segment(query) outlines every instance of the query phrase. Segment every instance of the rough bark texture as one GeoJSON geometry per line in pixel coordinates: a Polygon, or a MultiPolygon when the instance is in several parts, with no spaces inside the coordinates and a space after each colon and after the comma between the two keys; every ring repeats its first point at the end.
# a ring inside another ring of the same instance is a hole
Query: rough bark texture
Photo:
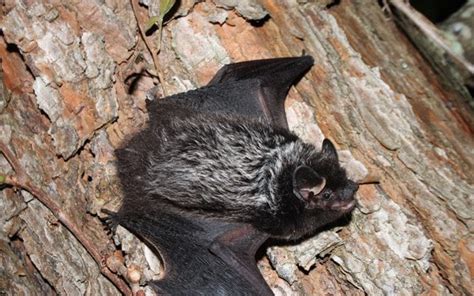
{"type": "MultiPolygon", "coordinates": [[[[402,0],[389,0],[390,4],[387,8],[391,7],[391,11],[399,24],[419,49],[430,62],[437,72],[441,74],[443,84],[446,84],[448,88],[456,89],[458,93],[463,94],[467,102],[474,104],[468,91],[464,85],[470,84],[472,89],[474,78],[474,64],[468,59],[469,55],[468,51],[470,46],[465,45],[463,40],[464,36],[463,31],[458,32],[461,36],[457,36],[452,33],[440,30],[424,16],[409,5],[408,1],[402,0]]],[[[474,29],[469,22],[464,22],[463,26],[465,33],[474,29]]],[[[469,8],[466,12],[468,19],[472,18],[469,8]]],[[[468,44],[473,43],[473,39],[470,35],[468,44]]],[[[466,4],[466,7],[462,7],[459,12],[468,8],[466,4]]],[[[458,21],[457,25],[462,25],[458,21]]]]}
{"type": "Polygon", "coordinates": [[[165,27],[158,60],[154,61],[147,48],[157,43],[153,36],[144,43],[137,27],[146,24],[146,9],[133,10],[129,1],[120,0],[42,1],[11,1],[2,7],[0,52],[3,76],[0,91],[0,177],[7,176],[7,185],[0,193],[0,293],[13,294],[118,295],[122,277],[135,292],[153,293],[144,283],[161,275],[159,260],[133,236],[121,228],[112,241],[99,220],[100,208],[116,209],[121,199],[114,164],[113,149],[146,122],[145,101],[146,94],[162,94],[156,78],[143,74],[138,80],[134,74],[156,73],[153,63],[158,64],[165,92],[171,94],[204,85],[224,63],[251,59],[300,55],[303,50],[315,58],[316,63],[309,74],[291,91],[287,106],[290,126],[306,140],[319,145],[324,137],[332,139],[340,150],[341,158],[353,179],[380,182],[361,186],[358,195],[359,204],[350,221],[297,244],[270,246],[258,264],[275,293],[282,295],[353,295],[472,294],[474,269],[474,184],[473,113],[466,101],[466,93],[448,88],[402,32],[383,13],[376,1],[344,1],[328,7],[329,1],[204,1],[185,1],[165,27]]]}

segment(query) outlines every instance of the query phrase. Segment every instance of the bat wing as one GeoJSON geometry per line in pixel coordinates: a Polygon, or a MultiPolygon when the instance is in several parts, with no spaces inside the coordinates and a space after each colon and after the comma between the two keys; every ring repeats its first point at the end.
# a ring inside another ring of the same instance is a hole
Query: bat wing
{"type": "MultiPolygon", "coordinates": [[[[235,114],[255,118],[262,118],[279,127],[288,128],[284,106],[284,102],[290,87],[308,71],[313,64],[313,58],[309,56],[281,58],[241,62],[227,65],[220,69],[208,85],[199,89],[157,100],[150,101],[149,106],[151,122],[157,121],[156,117],[160,113],[173,113],[178,105],[196,112],[224,114],[235,114]],[[166,107],[166,111],[157,109],[166,107]]],[[[188,117],[190,112],[184,112],[188,117]]]]}
{"type": "MultiPolygon", "coordinates": [[[[255,243],[241,243],[242,239],[237,239],[228,234],[237,234],[242,235],[242,230],[249,228],[237,223],[230,223],[198,217],[192,217],[183,213],[176,214],[171,211],[165,211],[152,214],[148,213],[141,215],[131,212],[122,212],[117,214],[105,210],[109,217],[109,223],[113,226],[120,224],[138,237],[156,254],[160,254],[165,272],[163,278],[149,284],[161,295],[273,295],[255,266],[254,252],[252,257],[242,256],[242,252],[247,254],[249,250],[234,253],[233,251],[255,243]],[[226,249],[229,241],[236,242],[231,244],[235,248],[231,251],[226,249]],[[241,260],[248,258],[252,263],[241,260]],[[233,260],[239,261],[235,264],[233,260]]],[[[252,239],[252,236],[243,234],[248,239],[252,239]]]]}

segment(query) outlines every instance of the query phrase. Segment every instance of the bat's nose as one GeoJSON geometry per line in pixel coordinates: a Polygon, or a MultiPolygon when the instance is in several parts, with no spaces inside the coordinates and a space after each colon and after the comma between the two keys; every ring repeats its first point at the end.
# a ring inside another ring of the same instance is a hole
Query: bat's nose
{"type": "Polygon", "coordinates": [[[353,192],[351,193],[354,194],[358,191],[359,187],[360,186],[356,183],[351,181],[351,188],[353,192]]]}
{"type": "Polygon", "coordinates": [[[360,186],[356,183],[350,180],[349,180],[347,185],[344,190],[344,198],[347,199],[352,199],[357,191],[359,187],[360,186]]]}

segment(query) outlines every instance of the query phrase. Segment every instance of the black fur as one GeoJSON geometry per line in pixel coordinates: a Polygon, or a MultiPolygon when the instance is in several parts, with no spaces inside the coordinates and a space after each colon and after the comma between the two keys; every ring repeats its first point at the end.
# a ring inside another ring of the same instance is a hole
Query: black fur
{"type": "Polygon", "coordinates": [[[272,295],[259,273],[254,258],[256,250],[269,236],[288,239],[298,239],[337,219],[343,214],[351,211],[355,204],[354,197],[358,185],[346,178],[345,171],[340,167],[335,149],[330,140],[325,140],[321,149],[303,142],[288,130],[283,104],[289,87],[311,67],[313,60],[309,57],[254,61],[229,65],[220,70],[207,87],[149,103],[150,120],[147,127],[135,135],[116,151],[119,175],[124,193],[122,208],[110,218],[127,228],[158,251],[165,262],[166,278],[154,284],[159,292],[180,295],[193,288],[197,294],[208,295],[213,287],[222,287],[210,294],[225,295],[238,295],[237,290],[247,295],[272,295]],[[199,278],[195,282],[188,279],[190,272],[199,278]]]}

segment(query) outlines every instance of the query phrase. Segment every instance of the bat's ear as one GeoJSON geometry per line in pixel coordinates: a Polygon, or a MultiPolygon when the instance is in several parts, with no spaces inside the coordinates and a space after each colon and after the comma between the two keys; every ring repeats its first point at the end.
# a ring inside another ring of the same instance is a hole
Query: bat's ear
{"type": "Polygon", "coordinates": [[[302,166],[297,167],[293,173],[293,191],[296,196],[303,201],[307,202],[322,191],[325,187],[326,183],[326,179],[320,176],[311,168],[307,166],[302,165],[302,166]]]}
{"type": "Polygon", "coordinates": [[[328,139],[324,139],[323,144],[322,142],[321,156],[322,158],[337,162],[338,161],[338,157],[336,149],[332,142],[328,139]]]}

